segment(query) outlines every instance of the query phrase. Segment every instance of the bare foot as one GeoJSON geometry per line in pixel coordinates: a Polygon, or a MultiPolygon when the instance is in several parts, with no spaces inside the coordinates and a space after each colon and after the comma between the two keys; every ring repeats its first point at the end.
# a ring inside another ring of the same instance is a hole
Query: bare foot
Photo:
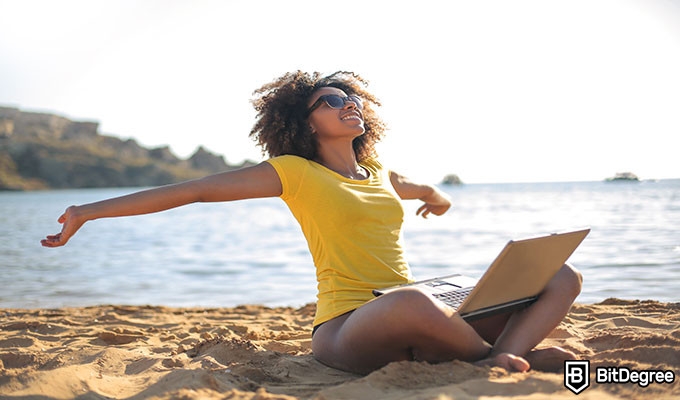
{"type": "Polygon", "coordinates": [[[478,366],[489,366],[491,367],[496,366],[501,367],[509,371],[514,372],[524,372],[528,371],[530,367],[530,363],[523,358],[509,353],[501,353],[501,354],[475,362],[474,364],[478,366]]]}
{"type": "Polygon", "coordinates": [[[526,354],[525,358],[530,364],[532,369],[548,372],[558,372],[564,368],[564,361],[577,359],[575,354],[572,352],[559,347],[547,347],[549,348],[535,349],[526,354]]]}

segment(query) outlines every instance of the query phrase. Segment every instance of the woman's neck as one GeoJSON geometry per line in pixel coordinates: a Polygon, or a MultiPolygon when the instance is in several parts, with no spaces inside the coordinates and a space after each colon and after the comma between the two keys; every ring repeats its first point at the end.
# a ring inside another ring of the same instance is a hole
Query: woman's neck
{"type": "Polygon", "coordinates": [[[350,142],[349,151],[345,146],[342,150],[336,147],[324,146],[319,146],[318,153],[315,161],[324,166],[349,179],[362,180],[368,177],[366,170],[358,164],[354,150],[350,142]]]}

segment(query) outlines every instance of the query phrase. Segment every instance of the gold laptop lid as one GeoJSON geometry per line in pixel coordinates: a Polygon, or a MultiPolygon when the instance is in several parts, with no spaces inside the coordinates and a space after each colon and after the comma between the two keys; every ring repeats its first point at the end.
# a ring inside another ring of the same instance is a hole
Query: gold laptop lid
{"type": "Polygon", "coordinates": [[[564,264],[590,231],[589,228],[576,231],[561,233],[509,242],[487,270],[468,297],[457,311],[462,314],[524,298],[535,296],[539,294],[550,280],[564,264]]]}

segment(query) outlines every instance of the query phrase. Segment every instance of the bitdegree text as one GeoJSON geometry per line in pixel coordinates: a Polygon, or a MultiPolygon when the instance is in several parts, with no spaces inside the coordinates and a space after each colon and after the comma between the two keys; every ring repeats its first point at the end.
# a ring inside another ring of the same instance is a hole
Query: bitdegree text
{"type": "Polygon", "coordinates": [[[632,370],[625,367],[598,367],[596,370],[596,383],[636,383],[641,387],[646,387],[652,383],[673,383],[675,379],[675,375],[673,371],[669,370],[664,371],[660,370],[632,370]]]}

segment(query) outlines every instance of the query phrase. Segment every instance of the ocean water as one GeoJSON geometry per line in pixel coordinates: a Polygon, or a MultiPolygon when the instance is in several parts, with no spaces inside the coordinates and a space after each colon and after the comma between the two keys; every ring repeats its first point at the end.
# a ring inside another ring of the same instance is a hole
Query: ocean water
{"type": "MultiPolygon", "coordinates": [[[[55,220],[67,206],[129,193],[139,189],[89,189],[35,192],[0,192],[0,308],[41,308],[111,304],[139,304],[218,307],[252,304],[299,306],[315,300],[316,286],[314,270],[302,233],[284,203],[276,198],[212,204],[196,204],[152,215],[91,221],[64,247],[55,249],[42,248],[39,239],[60,229],[55,220]]],[[[453,198],[454,206],[445,216],[423,219],[414,215],[419,202],[408,201],[404,232],[407,254],[416,279],[457,272],[479,277],[508,240],[586,226],[593,230],[569,260],[584,274],[584,289],[577,301],[590,304],[611,297],[679,302],[680,272],[680,179],[631,183],[581,182],[571,183],[479,184],[443,187],[453,198]]]]}

